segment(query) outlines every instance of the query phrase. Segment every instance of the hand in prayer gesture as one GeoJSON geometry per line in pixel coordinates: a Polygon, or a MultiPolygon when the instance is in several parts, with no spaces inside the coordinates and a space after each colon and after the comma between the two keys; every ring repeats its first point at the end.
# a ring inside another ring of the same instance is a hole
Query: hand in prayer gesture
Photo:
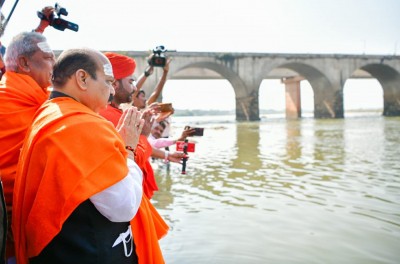
{"type": "Polygon", "coordinates": [[[152,118],[154,114],[154,110],[150,108],[146,108],[142,113],[141,117],[144,121],[144,125],[141,134],[147,137],[149,136],[154,122],[154,118],[152,118]]]}

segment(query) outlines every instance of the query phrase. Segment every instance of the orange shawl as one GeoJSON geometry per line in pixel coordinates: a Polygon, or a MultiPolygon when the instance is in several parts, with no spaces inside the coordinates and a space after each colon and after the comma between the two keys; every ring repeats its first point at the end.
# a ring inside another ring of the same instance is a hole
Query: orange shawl
{"type": "Polygon", "coordinates": [[[11,207],[12,203],[14,181],[18,159],[22,145],[26,132],[29,127],[35,113],[39,106],[48,99],[48,92],[42,89],[30,76],[7,71],[2,78],[0,84],[0,172],[0,176],[3,182],[5,197],[7,205],[11,207]]]}
{"type": "Polygon", "coordinates": [[[135,152],[136,156],[135,160],[138,165],[143,171],[143,191],[149,199],[151,199],[155,191],[159,190],[158,189],[153,169],[149,161],[152,153],[152,147],[148,141],[147,137],[141,135],[135,152]]]}
{"type": "MultiPolygon", "coordinates": [[[[141,204],[136,215],[131,221],[131,225],[135,244],[137,257],[138,255],[139,264],[160,264],[165,263],[162,254],[158,241],[160,239],[167,234],[169,228],[150,201],[149,193],[149,185],[148,180],[153,179],[155,185],[156,187],[153,170],[150,166],[152,178],[146,177],[146,172],[148,169],[146,164],[151,165],[148,161],[152,151],[151,145],[148,142],[147,137],[141,135],[135,151],[135,161],[142,171],[143,173],[143,195],[141,204]]],[[[105,111],[99,113],[107,119],[107,114],[103,115],[105,111]]],[[[153,191],[152,190],[151,195],[152,197],[153,191]]]]}
{"type": "Polygon", "coordinates": [[[131,221],[132,232],[134,237],[135,246],[139,264],[161,264],[165,263],[162,254],[158,241],[167,234],[169,228],[168,226],[147,197],[143,193],[141,204],[137,213],[131,221]]]}
{"type": "MultiPolygon", "coordinates": [[[[152,153],[152,148],[148,141],[146,136],[141,135],[135,152],[136,156],[135,160],[138,165],[141,169],[143,173],[143,191],[150,200],[156,190],[157,192],[158,188],[156,181],[154,173],[151,165],[149,159],[152,153]]],[[[111,106],[108,104],[106,109],[100,111],[99,114],[105,118],[113,123],[115,127],[116,127],[122,114],[121,110],[111,106]]]]}
{"type": "Polygon", "coordinates": [[[119,120],[122,115],[122,110],[115,108],[108,104],[106,108],[101,110],[100,110],[99,114],[105,118],[113,123],[114,127],[117,127],[119,120]]]}
{"type": "Polygon", "coordinates": [[[35,115],[35,119],[27,134],[18,164],[14,194],[13,221],[12,225],[15,241],[17,263],[24,264],[28,262],[28,258],[37,256],[43,249],[60,231],[64,222],[79,204],[126,177],[128,170],[126,163],[127,154],[123,141],[113,126],[107,121],[83,105],[68,97],[60,97],[48,101],[42,105],[35,115]]]}
{"type": "MultiPolygon", "coordinates": [[[[146,173],[146,163],[149,163],[148,160],[151,155],[152,149],[145,136],[141,135],[135,151],[135,160],[137,164],[143,172],[143,195],[141,204],[139,209],[131,224],[134,237],[139,264],[158,264],[165,263],[162,254],[158,241],[167,234],[169,228],[150,201],[150,197],[148,195],[148,180],[146,173]]],[[[152,173],[154,181],[155,183],[154,175],[152,173]]]]}

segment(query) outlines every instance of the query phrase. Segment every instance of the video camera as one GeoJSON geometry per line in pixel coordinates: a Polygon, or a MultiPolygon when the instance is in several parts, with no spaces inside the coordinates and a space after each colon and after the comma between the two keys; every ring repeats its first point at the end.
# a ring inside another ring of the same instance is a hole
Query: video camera
{"type": "Polygon", "coordinates": [[[57,2],[55,5],[55,11],[48,19],[42,12],[38,11],[37,14],[40,19],[49,21],[50,26],[51,26],[58,30],[63,31],[66,29],[69,29],[76,32],[79,30],[79,26],[76,24],[68,21],[61,18],[61,15],[67,16],[68,14],[67,10],[59,5],[57,2]],[[57,15],[57,17],[54,16],[57,15]]]}
{"type": "Polygon", "coordinates": [[[148,61],[148,62],[150,66],[159,67],[163,67],[166,65],[167,59],[166,55],[164,54],[168,51],[164,46],[160,45],[162,46],[158,46],[153,49],[153,55],[148,61]]]}

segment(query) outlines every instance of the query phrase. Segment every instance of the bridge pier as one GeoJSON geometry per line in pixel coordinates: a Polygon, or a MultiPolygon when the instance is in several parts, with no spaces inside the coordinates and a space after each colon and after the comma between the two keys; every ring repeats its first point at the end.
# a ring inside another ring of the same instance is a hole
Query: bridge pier
{"type": "Polygon", "coordinates": [[[377,78],[380,82],[383,88],[383,97],[384,103],[383,116],[400,116],[400,84],[399,86],[400,80],[400,73],[388,70],[387,69],[386,74],[390,76],[384,76],[387,78],[383,78],[379,73],[377,78]]]}
{"type": "Polygon", "coordinates": [[[400,92],[397,92],[393,91],[392,93],[386,92],[384,94],[384,106],[383,115],[386,116],[400,116],[400,92]]]}
{"type": "Polygon", "coordinates": [[[236,98],[236,120],[239,121],[260,121],[259,112],[258,96],[251,95],[249,96],[240,98],[236,98]]]}
{"type": "Polygon", "coordinates": [[[320,119],[329,118],[344,118],[343,95],[343,90],[340,88],[335,88],[330,85],[327,88],[326,84],[322,85],[312,85],[314,92],[314,118],[322,118],[320,119]]]}
{"type": "Polygon", "coordinates": [[[297,77],[282,78],[280,82],[285,84],[285,89],[286,111],[286,118],[289,119],[296,119],[301,118],[301,97],[300,82],[305,79],[304,78],[300,76],[295,76],[297,77]]]}

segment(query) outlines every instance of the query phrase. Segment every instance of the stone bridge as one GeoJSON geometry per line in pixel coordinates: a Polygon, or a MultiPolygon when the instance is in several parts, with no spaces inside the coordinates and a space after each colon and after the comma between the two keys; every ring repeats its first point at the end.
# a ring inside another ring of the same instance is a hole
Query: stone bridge
{"type": "MultiPolygon", "coordinates": [[[[206,52],[176,52],[167,54],[175,59],[170,66],[169,79],[227,79],[234,89],[236,101],[236,120],[259,120],[259,88],[263,79],[282,79],[286,86],[287,117],[301,117],[299,82],[305,79],[310,83],[314,93],[314,118],[344,118],[343,95],[343,88],[347,79],[361,77],[376,78],[382,86],[383,92],[383,116],[400,116],[400,56],[370,55],[318,54],[279,54],[257,53],[228,53],[206,52]]],[[[137,63],[136,75],[144,71],[147,64],[147,57],[151,53],[142,51],[128,51],[119,53],[134,57],[137,63]]],[[[162,71],[156,70],[156,78],[149,78],[144,89],[148,93],[153,90],[162,71]]]]}

